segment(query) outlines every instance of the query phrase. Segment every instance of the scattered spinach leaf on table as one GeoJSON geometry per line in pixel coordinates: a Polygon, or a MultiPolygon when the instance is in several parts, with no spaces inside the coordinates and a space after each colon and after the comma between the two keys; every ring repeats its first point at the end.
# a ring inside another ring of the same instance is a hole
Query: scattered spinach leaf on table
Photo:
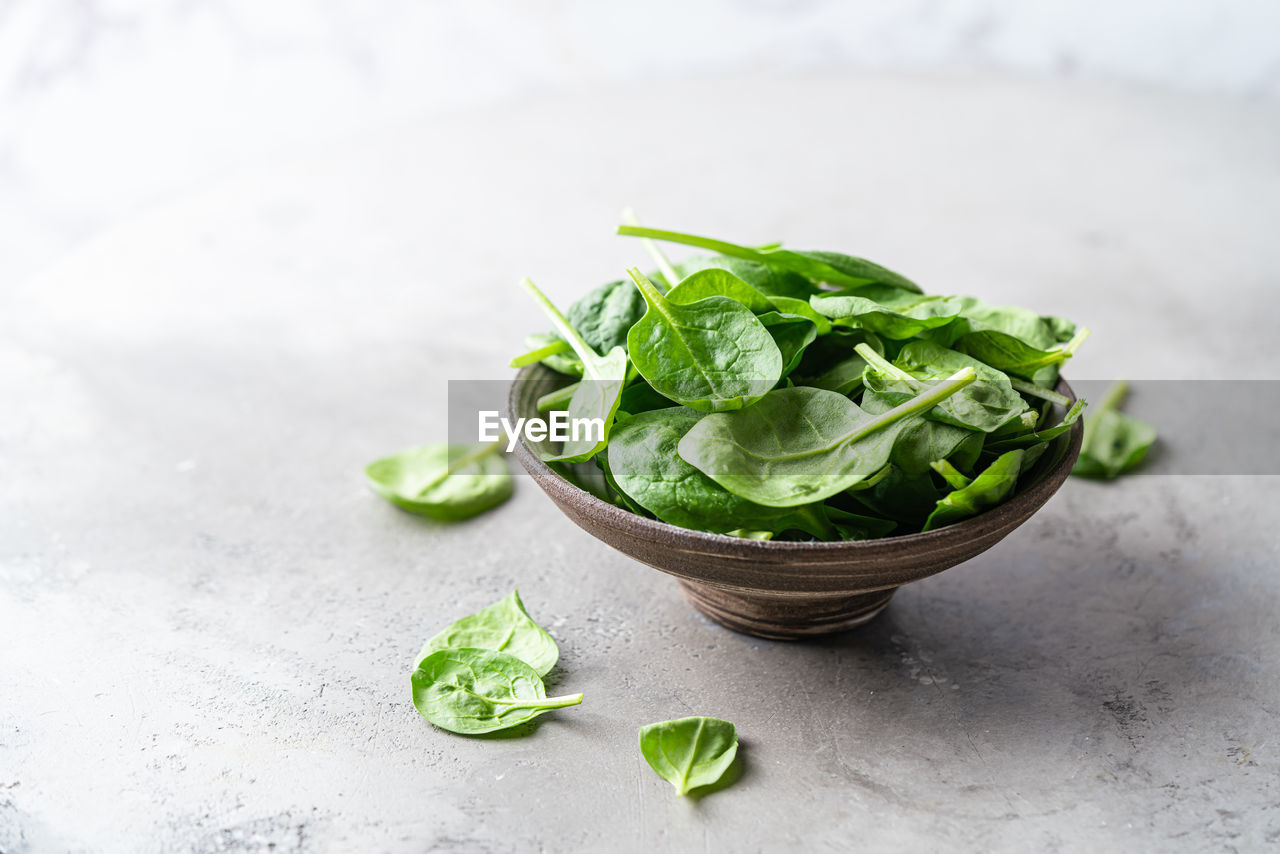
{"type": "Polygon", "coordinates": [[[1142,461],[1157,438],[1156,430],[1150,424],[1120,412],[1119,408],[1128,389],[1128,382],[1121,381],[1112,386],[1094,411],[1085,417],[1081,452],[1072,473],[1078,476],[1097,479],[1111,479],[1135,467],[1142,461]]]}
{"type": "Polygon", "coordinates": [[[436,726],[460,734],[480,734],[509,728],[526,722],[550,710],[580,704],[583,698],[581,693],[547,699],[542,679],[534,668],[513,655],[493,650],[472,648],[448,648],[433,652],[419,662],[411,677],[413,703],[420,715],[436,726]]]}
{"type": "Polygon", "coordinates": [[[642,756],[652,769],[675,788],[678,796],[684,796],[692,790],[718,783],[732,765],[738,750],[737,732],[733,723],[712,717],[687,717],[644,726],[639,731],[639,744],[642,756]]]}
{"type": "Polygon", "coordinates": [[[497,602],[456,621],[428,640],[418,655],[419,661],[437,651],[450,648],[477,648],[503,652],[516,657],[532,667],[540,676],[544,676],[554,667],[560,653],[554,639],[529,616],[517,591],[513,590],[510,594],[497,602]]]}
{"type": "Polygon", "coordinates": [[[377,494],[404,510],[442,521],[462,521],[505,502],[513,494],[513,482],[502,452],[501,442],[468,445],[439,443],[414,447],[371,463],[365,469],[366,481],[377,494]]]}

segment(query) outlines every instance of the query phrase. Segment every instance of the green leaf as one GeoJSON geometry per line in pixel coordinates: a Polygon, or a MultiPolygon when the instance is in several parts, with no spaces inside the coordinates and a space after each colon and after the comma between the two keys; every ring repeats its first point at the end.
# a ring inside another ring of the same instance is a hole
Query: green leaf
{"type": "Polygon", "coordinates": [[[970,368],[907,403],[874,417],[840,394],[808,387],[776,389],[748,410],[712,414],[695,425],[678,444],[680,456],[729,491],[762,505],[777,507],[795,506],[823,500],[874,474],[888,462],[896,435],[913,418],[977,378],[970,368]]]}
{"type": "MultiPolygon", "coordinates": [[[[583,373],[583,367],[579,358],[566,341],[558,336],[550,333],[533,333],[525,337],[525,346],[530,352],[546,348],[554,348],[555,352],[550,352],[539,360],[545,366],[559,373],[575,377],[581,377],[583,373]],[[563,345],[567,352],[560,351],[563,345]]],[[[518,367],[514,363],[511,367],[518,367]]]]}
{"type": "Polygon", "coordinates": [[[872,285],[852,291],[813,296],[810,300],[811,305],[818,313],[847,325],[870,330],[884,337],[896,340],[909,339],[923,332],[950,324],[959,315],[962,305],[951,297],[925,296],[907,289],[883,285],[872,285]]]}
{"type": "Polygon", "coordinates": [[[469,445],[439,443],[414,447],[371,463],[365,469],[366,481],[377,494],[404,510],[443,521],[460,521],[481,513],[506,501],[513,494],[513,481],[501,452],[501,442],[469,445]]]}
{"type": "Polygon", "coordinates": [[[913,340],[904,345],[892,365],[864,344],[858,352],[868,361],[870,374],[863,379],[869,387],[882,394],[913,395],[929,385],[967,367],[975,370],[979,378],[975,382],[942,403],[925,417],[970,430],[990,432],[1029,411],[1029,407],[1018,392],[1013,388],[1007,375],[971,357],[939,346],[927,340],[913,340]]]}
{"type": "Polygon", "coordinates": [[[768,331],[781,353],[783,365],[781,375],[786,378],[798,365],[807,347],[815,341],[818,333],[817,326],[809,319],[801,315],[785,314],[770,310],[757,316],[760,322],[768,331]]]}
{"type": "Polygon", "coordinates": [[[704,411],[732,410],[753,404],[778,382],[783,366],[781,353],[768,331],[747,307],[727,297],[712,296],[685,306],[668,301],[637,269],[629,271],[650,308],[631,329],[627,339],[633,362],[642,377],[659,393],[685,406],[704,411]]]}
{"type": "Polygon", "coordinates": [[[783,314],[798,315],[809,319],[814,323],[818,336],[825,336],[833,330],[830,320],[813,309],[808,299],[800,299],[781,296],[771,296],[770,300],[777,311],[783,314]]]}
{"type": "MultiPolygon", "coordinates": [[[[974,435],[973,431],[942,422],[929,420],[926,413],[926,418],[917,418],[902,426],[895,439],[890,457],[892,463],[911,475],[928,471],[933,460],[948,458],[974,435]]],[[[889,411],[904,401],[901,395],[889,396],[868,388],[863,396],[861,406],[864,412],[873,415],[879,415],[889,411]]]]}
{"type": "Polygon", "coordinates": [[[655,772],[674,786],[678,796],[683,796],[693,789],[711,785],[719,781],[732,764],[737,754],[738,742],[735,725],[730,722],[710,717],[688,717],[649,725],[639,729],[639,746],[644,759],[655,772]]]}
{"type": "Polygon", "coordinates": [[[639,380],[626,387],[622,393],[619,406],[619,411],[634,415],[657,409],[664,409],[672,406],[674,402],[658,392],[645,381],[639,380]]]}
{"type": "Polygon", "coordinates": [[[583,365],[583,380],[573,394],[567,408],[569,420],[600,419],[604,426],[603,437],[597,440],[584,430],[582,438],[565,442],[560,454],[546,456],[547,461],[580,462],[587,461],[607,445],[609,432],[618,407],[620,394],[627,380],[628,357],[622,347],[615,347],[604,357],[599,356],[583,339],[577,331],[532,281],[526,278],[521,283],[551,320],[564,340],[568,341],[583,365]]]}
{"type": "Polygon", "coordinates": [[[763,264],[723,255],[709,255],[690,258],[676,265],[676,269],[684,278],[703,269],[721,269],[726,270],[746,282],[761,293],[771,298],[785,297],[807,302],[810,295],[817,291],[817,286],[807,278],[795,273],[771,268],[763,264]]]}
{"type": "Polygon", "coordinates": [[[541,676],[546,676],[558,659],[558,648],[551,636],[528,615],[517,591],[513,590],[510,594],[497,602],[455,622],[428,640],[418,655],[418,661],[439,650],[453,648],[474,648],[500,651],[516,657],[532,667],[541,676]]]}
{"type": "Polygon", "coordinates": [[[1056,367],[1072,355],[1089,332],[1088,328],[1076,330],[1072,323],[1073,335],[1064,343],[1060,343],[1058,336],[1066,331],[1068,322],[1058,318],[1046,319],[1026,309],[1009,306],[990,306],[973,297],[959,298],[963,305],[961,317],[951,326],[930,336],[935,342],[969,355],[1001,371],[1037,381],[1051,387],[1056,380],[1056,367]]]}
{"type": "Polygon", "coordinates": [[[689,529],[720,533],[742,530],[779,532],[799,529],[818,537],[830,537],[835,532],[817,507],[777,508],[760,505],[727,491],[678,455],[679,442],[704,415],[683,407],[670,407],[640,414],[615,428],[607,453],[608,469],[618,489],[660,520],[689,529]]]}
{"type": "Polygon", "coordinates": [[[436,651],[421,660],[411,677],[413,703],[420,715],[436,726],[460,734],[480,734],[509,728],[526,722],[548,711],[581,703],[583,694],[547,698],[542,678],[530,665],[507,653],[477,648],[451,648],[436,651]]]}
{"type": "MultiPolygon", "coordinates": [[[[713,268],[693,273],[667,292],[666,297],[669,302],[682,305],[687,305],[712,296],[726,297],[740,303],[756,314],[774,310],[774,303],[761,292],[737,276],[725,270],[713,268]]],[[[629,289],[644,308],[645,302],[643,296],[634,288],[629,289]]],[[[637,319],[643,315],[643,309],[637,319]]]]}
{"type": "Polygon", "coordinates": [[[1028,447],[1032,445],[1044,442],[1048,442],[1069,431],[1080,417],[1086,405],[1084,400],[1080,399],[1075,401],[1065,414],[1062,420],[1054,426],[1040,430],[1035,430],[1004,438],[988,443],[986,450],[1001,453],[1008,450],[1028,447]]]}
{"type": "Polygon", "coordinates": [[[874,283],[888,284],[908,290],[919,291],[919,287],[905,277],[865,259],[834,252],[818,251],[795,251],[783,249],[754,249],[714,239],[683,233],[626,225],[618,227],[618,234],[649,238],[698,247],[721,254],[759,263],[774,269],[799,274],[816,283],[824,283],[839,287],[857,287],[874,283]]]}
{"type": "Polygon", "coordinates": [[[628,280],[621,279],[598,286],[571,304],[565,313],[568,323],[577,330],[584,342],[596,353],[607,353],[616,347],[625,347],[628,330],[645,313],[645,302],[628,280]]]}
{"type": "Polygon", "coordinates": [[[1019,449],[1004,453],[967,486],[952,491],[938,501],[936,507],[924,524],[923,530],[927,531],[955,523],[976,515],[1005,501],[1013,491],[1021,470],[1023,451],[1019,449]]]}
{"type": "Polygon", "coordinates": [[[1096,411],[1086,418],[1081,451],[1072,473],[1079,476],[1098,479],[1112,479],[1138,465],[1156,440],[1157,434],[1154,426],[1122,413],[1118,410],[1129,385],[1125,381],[1114,384],[1100,403],[1096,411]]]}
{"type": "Polygon", "coordinates": [[[511,359],[508,367],[519,368],[544,361],[549,358],[573,352],[571,346],[561,339],[556,339],[511,359]]]}

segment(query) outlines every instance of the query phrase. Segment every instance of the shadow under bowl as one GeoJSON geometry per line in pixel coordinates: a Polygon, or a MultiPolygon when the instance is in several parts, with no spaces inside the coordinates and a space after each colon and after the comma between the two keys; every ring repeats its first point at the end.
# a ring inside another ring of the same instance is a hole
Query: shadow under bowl
{"type": "MultiPolygon", "coordinates": [[[[632,558],[677,578],[691,603],[704,614],[732,630],[770,639],[796,639],[844,631],[864,624],[884,610],[897,587],[937,573],[972,558],[991,548],[1034,514],[1063,485],[1079,454],[1084,423],[1080,421],[1052,444],[1008,501],[973,518],[928,532],[860,541],[836,542],[760,541],[690,530],[640,516],[593,495],[561,476],[522,437],[514,451],[519,462],[564,514],[585,531],[632,558]]],[[[537,416],[537,398],[568,383],[569,379],[538,364],[523,369],[513,383],[508,402],[508,412],[518,417],[537,416]]],[[[1075,400],[1069,384],[1060,380],[1057,391],[1075,400]]]]}

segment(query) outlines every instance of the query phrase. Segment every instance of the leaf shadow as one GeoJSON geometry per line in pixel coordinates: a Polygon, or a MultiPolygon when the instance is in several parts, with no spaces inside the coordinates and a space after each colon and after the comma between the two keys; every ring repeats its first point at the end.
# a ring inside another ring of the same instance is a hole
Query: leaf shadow
{"type": "Polygon", "coordinates": [[[503,740],[523,738],[533,735],[538,729],[542,721],[542,715],[512,727],[487,733],[472,735],[465,737],[481,740],[503,740]]]}

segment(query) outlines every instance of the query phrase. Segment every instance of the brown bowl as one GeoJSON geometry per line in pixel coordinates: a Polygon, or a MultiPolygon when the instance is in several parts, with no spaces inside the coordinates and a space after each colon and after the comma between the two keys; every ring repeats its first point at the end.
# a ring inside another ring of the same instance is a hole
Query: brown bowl
{"type": "MultiPolygon", "coordinates": [[[[677,578],[695,608],[730,629],[766,638],[791,639],[839,632],[864,624],[884,610],[897,587],[943,571],[991,548],[1037,511],[1062,485],[1076,461],[1082,443],[1082,422],[1077,422],[1037,463],[1023,485],[1007,502],[970,519],[934,531],[863,541],[841,542],[758,541],[685,529],[631,513],[589,493],[556,473],[522,437],[515,450],[516,458],[566,516],[589,533],[632,558],[677,578]]],[[[515,416],[535,416],[537,397],[566,384],[566,378],[538,364],[523,369],[512,386],[507,407],[515,416]]],[[[1075,399],[1067,382],[1059,381],[1058,392],[1075,399]]]]}

